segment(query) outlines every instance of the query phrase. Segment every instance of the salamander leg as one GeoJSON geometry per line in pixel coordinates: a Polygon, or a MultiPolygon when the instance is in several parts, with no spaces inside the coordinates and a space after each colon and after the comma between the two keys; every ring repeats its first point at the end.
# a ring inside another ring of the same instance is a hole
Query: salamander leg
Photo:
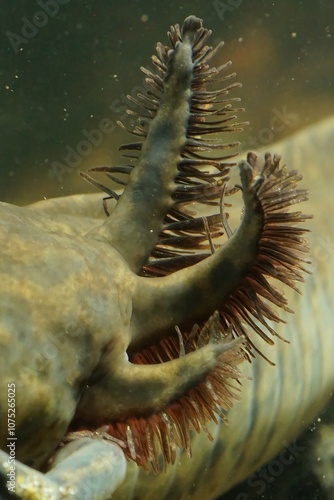
{"type": "Polygon", "coordinates": [[[83,500],[100,500],[109,499],[113,493],[123,481],[126,473],[126,460],[120,447],[108,441],[94,439],[86,437],[71,442],[62,448],[57,455],[50,470],[45,475],[17,461],[15,465],[15,495],[10,493],[9,471],[8,454],[0,450],[0,490],[1,498],[19,498],[23,500],[60,500],[72,498],[79,498],[83,500]]]}

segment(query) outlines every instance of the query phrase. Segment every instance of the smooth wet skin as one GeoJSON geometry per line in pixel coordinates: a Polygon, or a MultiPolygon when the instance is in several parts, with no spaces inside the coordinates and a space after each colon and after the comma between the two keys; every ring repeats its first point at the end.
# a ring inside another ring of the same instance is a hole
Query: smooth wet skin
{"type": "MultiPolygon", "coordinates": [[[[17,457],[38,467],[42,464],[62,438],[74,414],[83,383],[88,379],[101,358],[102,350],[121,328],[126,335],[126,324],[130,317],[130,299],[125,288],[131,285],[131,274],[125,279],[127,269],[123,260],[116,251],[101,242],[97,245],[90,238],[70,237],[58,232],[53,233],[53,228],[47,217],[39,216],[36,221],[33,213],[16,207],[2,206],[0,277],[2,283],[0,336],[2,360],[0,367],[1,379],[6,387],[7,383],[15,382],[17,395],[16,429],[18,441],[17,457]],[[117,266],[106,276],[105,269],[107,262],[117,262],[117,266]],[[13,223],[12,219],[20,217],[20,212],[24,218],[24,223],[13,223]],[[101,248],[106,260],[100,259],[101,248]],[[112,278],[114,285],[111,289],[109,283],[112,278]],[[44,222],[45,229],[38,228],[44,222]]],[[[1,412],[1,442],[6,443],[6,411],[1,412]]],[[[1,390],[1,408],[6,408],[6,392],[1,390]]]]}

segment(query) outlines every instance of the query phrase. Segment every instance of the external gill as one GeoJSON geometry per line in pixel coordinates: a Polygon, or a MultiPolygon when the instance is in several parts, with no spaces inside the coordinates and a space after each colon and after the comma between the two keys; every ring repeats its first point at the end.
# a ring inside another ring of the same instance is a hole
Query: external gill
{"type": "Polygon", "coordinates": [[[245,211],[240,225],[238,229],[223,246],[212,255],[199,263],[162,278],[150,279],[140,278],[137,285],[144,288],[145,293],[135,295],[136,299],[133,305],[133,313],[131,325],[134,338],[129,348],[135,350],[146,344],[153,342],[161,337],[163,332],[170,330],[176,325],[187,325],[207,318],[215,309],[219,310],[230,294],[239,284],[256,261],[258,253],[258,247],[263,226],[263,214],[261,204],[257,196],[257,191],[264,179],[260,176],[253,180],[253,169],[249,163],[242,161],[239,165],[245,211]],[[152,313],[157,309],[161,312],[158,317],[152,313]]]}
{"type": "Polygon", "coordinates": [[[215,252],[199,263],[162,278],[137,281],[142,293],[135,296],[131,326],[132,340],[128,352],[135,352],[144,346],[159,343],[162,338],[172,334],[175,324],[183,330],[190,330],[194,322],[201,324],[216,310],[220,312],[221,329],[226,332],[231,326],[235,336],[246,336],[251,357],[254,350],[263,355],[254,342],[253,331],[270,345],[276,333],[270,322],[281,322],[280,317],[271,304],[290,313],[284,293],[273,286],[273,279],[297,291],[296,283],[304,281],[303,275],[308,269],[303,265],[309,263],[306,257],[308,246],[303,236],[307,229],[299,228],[298,224],[312,217],[290,210],[291,205],[307,200],[307,191],[296,187],[301,178],[297,171],[288,171],[286,167],[279,165],[280,157],[266,154],[264,164],[259,174],[253,179],[253,171],[257,171],[256,155],[249,153],[246,162],[239,162],[243,198],[245,207],[243,216],[239,229],[221,246],[217,245],[215,252]],[[160,310],[158,316],[152,313],[156,310],[160,310]]]}
{"type": "Polygon", "coordinates": [[[133,271],[138,272],[150,254],[157,240],[162,227],[165,216],[172,203],[172,194],[175,188],[174,179],[178,173],[177,166],[181,158],[181,153],[186,143],[187,126],[190,113],[189,106],[189,100],[191,96],[191,85],[193,77],[192,46],[193,40],[196,30],[200,27],[199,20],[194,20],[184,28],[184,36],[182,41],[177,42],[175,49],[169,53],[169,69],[163,80],[163,92],[155,118],[148,123],[148,131],[147,136],[141,148],[141,156],[138,164],[131,172],[128,183],[113,212],[102,228],[97,231],[99,237],[105,238],[125,259],[133,271]]]}
{"type": "MultiPolygon", "coordinates": [[[[77,411],[76,419],[86,424],[103,425],[108,423],[125,421],[131,417],[149,417],[160,412],[170,405],[177,402],[189,391],[204,381],[206,376],[213,372],[217,365],[220,357],[230,353],[235,357],[234,364],[240,363],[243,358],[240,354],[240,346],[243,342],[243,338],[234,339],[230,336],[220,335],[219,340],[210,340],[203,346],[181,357],[158,364],[133,364],[124,359],[112,363],[113,369],[111,373],[110,368],[111,357],[115,358],[113,353],[110,358],[106,353],[104,360],[95,376],[97,383],[90,382],[81,399],[77,411]]],[[[242,375],[238,372],[234,377],[242,375]]]]}
{"type": "Polygon", "coordinates": [[[206,420],[217,422],[218,415],[225,419],[222,409],[226,411],[237,397],[236,388],[230,383],[243,377],[236,367],[245,357],[244,338],[233,339],[230,328],[224,330],[221,326],[219,313],[213,310],[208,316],[208,310],[215,306],[219,307],[239,283],[256,260],[263,224],[262,208],[257,193],[263,181],[261,175],[254,180],[252,165],[242,161],[239,165],[245,210],[242,222],[238,230],[222,249],[200,263],[166,277],[153,279],[137,277],[137,288],[133,296],[133,309],[130,326],[133,339],[129,347],[130,361],[112,345],[106,351],[96,373],[86,386],[77,409],[75,426],[86,426],[108,425],[110,434],[125,443],[125,453],[145,468],[149,460],[154,470],[159,470],[157,450],[153,452],[155,441],[165,435],[166,442],[161,444],[165,464],[175,460],[175,446],[182,446],[190,455],[190,444],[189,431],[191,427],[199,431],[201,427],[210,435],[206,428],[206,420]],[[162,329],[196,321],[196,317],[203,319],[205,315],[209,319],[196,337],[196,327],[185,340],[185,355],[181,355],[184,347],[177,348],[166,340],[161,358],[154,361],[142,348],[148,342],[158,341],[162,329]],[[209,329],[209,338],[203,342],[202,333],[209,329]]]}
{"type": "MultiPolygon", "coordinates": [[[[215,68],[208,64],[223,43],[214,48],[205,44],[212,31],[204,29],[200,19],[190,15],[181,28],[176,24],[168,34],[171,44],[171,48],[158,43],[156,56],[151,58],[157,72],[142,68],[148,88],[145,94],[137,93],[136,97],[128,96],[130,102],[136,106],[136,111],[128,110],[129,114],[137,118],[137,124],[131,132],[138,137],[140,141],[122,145],[119,149],[132,161],[128,165],[94,167],[89,171],[105,173],[109,179],[125,187],[123,194],[118,194],[83,172],[83,177],[108,195],[104,200],[105,212],[110,213],[105,201],[111,196],[118,202],[103,227],[90,234],[94,237],[106,240],[121,254],[135,273],[150,276],[164,275],[195,262],[192,252],[193,247],[204,241],[200,249],[206,250],[206,236],[202,221],[193,219],[186,205],[192,202],[208,205],[215,205],[226,182],[235,152],[221,155],[221,151],[232,149],[240,143],[224,143],[218,138],[207,139],[207,134],[241,130],[242,124],[234,122],[236,112],[243,111],[243,108],[233,108],[232,103],[237,102],[238,98],[221,99],[240,84],[234,83],[218,90],[207,90],[207,84],[230,80],[236,74],[220,75],[231,63],[227,63],[215,68]],[[179,258],[188,244],[187,262],[179,258]],[[194,239],[184,235],[188,230],[199,233],[194,239]],[[176,257],[166,264],[164,257],[176,257]],[[220,155],[213,157],[211,151],[220,155]]],[[[207,217],[210,230],[221,229],[218,219],[207,217]]],[[[197,251],[197,257],[200,261],[207,255],[197,251]]],[[[226,195],[231,195],[233,190],[226,188],[226,195]]]]}

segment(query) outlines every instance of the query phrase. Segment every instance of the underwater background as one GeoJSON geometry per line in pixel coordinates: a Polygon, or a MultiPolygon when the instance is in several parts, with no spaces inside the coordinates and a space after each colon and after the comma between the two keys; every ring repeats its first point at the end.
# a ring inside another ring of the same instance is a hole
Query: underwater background
{"type": "Polygon", "coordinates": [[[248,120],[252,124],[237,136],[246,149],[258,149],[334,112],[333,91],[334,60],[333,55],[333,34],[334,6],[328,1],[272,1],[256,0],[168,1],[114,1],[60,0],[48,13],[40,7],[44,0],[2,2],[0,52],[0,94],[1,110],[0,199],[21,205],[41,199],[92,190],[79,176],[78,172],[97,165],[117,163],[120,157],[116,150],[122,142],[128,142],[130,136],[115,123],[125,118],[126,96],[141,88],[144,76],[139,69],[140,65],[149,66],[157,41],[168,43],[166,33],[171,24],[182,23],[186,16],[193,14],[203,19],[205,27],[212,29],[211,44],[225,40],[225,46],[215,64],[233,60],[232,70],[244,87],[233,92],[233,96],[240,96],[247,111],[240,116],[241,121],[248,120]],[[85,145],[91,131],[98,129],[105,118],[111,127],[100,136],[96,135],[92,147],[85,145]]]}
{"type": "MultiPolygon", "coordinates": [[[[211,45],[224,39],[226,45],[214,63],[218,65],[230,60],[243,87],[233,92],[230,97],[241,97],[246,111],[239,119],[250,121],[250,125],[237,135],[243,150],[263,148],[334,112],[334,52],[333,33],[334,7],[330,1],[287,1],[244,0],[132,1],[54,0],[55,8],[48,13],[40,7],[47,1],[6,1],[2,2],[0,50],[0,149],[0,200],[22,205],[42,199],[94,190],[79,176],[79,172],[93,166],[120,163],[119,145],[133,139],[116,124],[119,119],[131,124],[125,113],[127,94],[134,94],[143,87],[144,75],[139,71],[140,66],[150,66],[150,58],[158,41],[168,43],[166,33],[171,24],[182,23],[186,16],[193,14],[203,19],[205,27],[212,29],[211,45]]],[[[278,475],[265,482],[265,488],[262,492],[247,481],[223,497],[227,500],[266,499],[290,499],[321,500],[326,498],[312,473],[312,467],[306,453],[278,475]]],[[[313,427],[297,442],[305,443],[306,450],[311,446],[313,427]]],[[[290,168],[302,169],[301,165],[289,165],[290,168]]]]}

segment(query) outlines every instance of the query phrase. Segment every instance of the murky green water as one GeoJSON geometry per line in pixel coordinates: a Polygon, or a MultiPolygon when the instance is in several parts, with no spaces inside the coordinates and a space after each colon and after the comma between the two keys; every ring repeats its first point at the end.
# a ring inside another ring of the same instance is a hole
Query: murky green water
{"type": "Polygon", "coordinates": [[[142,85],[143,77],[138,67],[148,64],[157,41],[166,41],[167,28],[192,13],[204,19],[205,25],[213,30],[212,43],[223,39],[227,42],[222,57],[226,60],[231,59],[244,89],[238,91],[248,112],[241,118],[250,120],[251,125],[240,137],[248,147],[255,148],[276,140],[332,112],[334,108],[332,99],[334,64],[331,47],[332,43],[330,3],[325,1],[281,2],[235,0],[228,2],[179,1],[161,2],[126,1],[118,3],[105,1],[96,2],[65,0],[47,14],[36,2],[18,1],[3,8],[1,17],[0,70],[1,127],[2,149],[0,157],[0,199],[22,204],[45,197],[59,196],[90,189],[78,176],[78,171],[99,164],[109,164],[118,160],[117,149],[120,143],[128,140],[128,136],[116,125],[116,121],[124,117],[124,97],[142,85]],[[112,122],[112,129],[102,139],[91,137],[92,146],[80,146],[92,130],[97,129],[105,117],[112,122]],[[61,175],[55,175],[53,166],[55,162],[70,167],[61,175]]]}

